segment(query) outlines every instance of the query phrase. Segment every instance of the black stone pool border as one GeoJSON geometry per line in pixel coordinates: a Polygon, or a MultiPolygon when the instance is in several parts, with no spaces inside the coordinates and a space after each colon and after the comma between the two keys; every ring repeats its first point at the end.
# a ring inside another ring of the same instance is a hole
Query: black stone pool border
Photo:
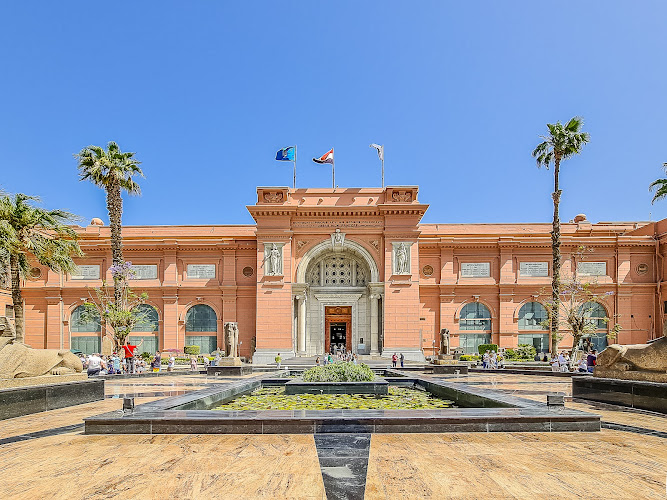
{"type": "Polygon", "coordinates": [[[230,400],[239,395],[264,385],[284,385],[289,379],[264,374],[226,384],[139,405],[134,410],[110,412],[85,419],[85,434],[310,434],[329,433],[430,433],[453,432],[541,432],[564,431],[600,431],[600,419],[598,415],[512,396],[498,391],[440,380],[432,380],[394,370],[387,370],[387,382],[393,385],[413,385],[420,386],[437,396],[454,401],[461,408],[413,410],[313,410],[213,411],[204,409],[230,400]]]}

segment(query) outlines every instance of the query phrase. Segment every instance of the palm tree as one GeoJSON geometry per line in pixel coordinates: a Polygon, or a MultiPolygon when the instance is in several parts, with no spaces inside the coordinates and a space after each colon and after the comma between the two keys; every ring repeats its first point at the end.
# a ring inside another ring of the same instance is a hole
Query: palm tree
{"type": "MultiPolygon", "coordinates": [[[[87,180],[106,191],[107,208],[110,222],[112,258],[113,265],[117,268],[123,264],[122,241],[122,190],[131,195],[140,195],[140,186],[134,181],[133,176],[145,176],[139,166],[140,162],[134,158],[135,152],[122,152],[117,144],[112,141],[107,144],[107,149],[97,146],[89,146],[83,149],[76,156],[81,180],[87,180]]],[[[122,294],[121,288],[126,284],[114,274],[114,299],[117,304],[121,304],[122,294]]]]}
{"type": "Polygon", "coordinates": [[[552,235],[552,255],[553,261],[552,292],[552,305],[550,328],[552,353],[556,351],[558,342],[559,306],[561,256],[560,251],[561,241],[559,211],[560,196],[562,192],[559,187],[560,164],[562,160],[568,159],[580,153],[582,148],[590,139],[589,133],[581,132],[583,119],[579,117],[573,117],[564,125],[559,122],[555,124],[547,124],[549,135],[540,137],[544,140],[533,150],[532,155],[536,160],[538,168],[543,166],[548,169],[553,163],[554,167],[554,191],[552,195],[554,207],[552,235]]]}
{"type": "MultiPolygon", "coordinates": [[[[658,179],[651,183],[649,187],[649,191],[656,191],[654,196],[652,200],[652,205],[657,201],[667,197],[667,179],[658,179]]],[[[663,164],[663,168],[667,174],[667,162],[663,164]]]]}
{"type": "Polygon", "coordinates": [[[11,279],[12,299],[14,308],[16,336],[17,342],[23,342],[25,326],[23,302],[21,291],[21,277],[25,277],[29,270],[29,259],[34,259],[56,272],[72,272],[76,267],[72,257],[84,255],[76,241],[77,235],[74,229],[66,224],[72,224],[78,217],[63,210],[48,210],[34,206],[31,202],[39,202],[38,198],[21,194],[0,196],[0,250],[9,256],[9,264],[11,279]]]}

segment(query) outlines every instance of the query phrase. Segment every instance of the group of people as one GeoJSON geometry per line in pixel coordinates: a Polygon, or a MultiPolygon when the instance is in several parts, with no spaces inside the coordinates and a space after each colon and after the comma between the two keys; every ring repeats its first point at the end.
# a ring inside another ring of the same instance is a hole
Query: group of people
{"type": "Polygon", "coordinates": [[[569,352],[563,351],[552,356],[550,362],[553,372],[565,372],[576,371],[584,373],[593,373],[595,365],[597,364],[597,349],[592,349],[590,350],[585,350],[583,355],[578,362],[573,362],[569,352]]]}
{"type": "Polygon", "coordinates": [[[504,357],[502,352],[498,353],[495,351],[486,350],[482,357],[482,369],[504,369],[504,357]]]}
{"type": "Polygon", "coordinates": [[[323,356],[324,357],[317,356],[315,361],[317,366],[325,366],[333,363],[338,361],[347,362],[351,362],[356,365],[358,362],[358,356],[352,352],[348,352],[344,351],[338,351],[335,355],[330,353],[323,356]]]}
{"type": "MultiPolygon", "coordinates": [[[[102,356],[98,353],[87,355],[81,354],[80,357],[83,366],[87,371],[88,376],[144,373],[147,368],[147,364],[143,357],[139,356],[137,350],[143,343],[143,339],[138,345],[127,344],[123,345],[123,357],[117,351],[111,354],[102,356]]],[[[162,361],[162,355],[158,350],[150,361],[150,367],[152,371],[157,372],[161,371],[162,361]]],[[[175,358],[173,355],[168,358],[167,371],[173,371],[175,364],[175,358]]],[[[191,365],[191,370],[196,370],[196,359],[193,358],[191,365]]]]}
{"type": "Polygon", "coordinates": [[[398,357],[396,353],[393,353],[392,358],[392,367],[396,368],[397,367],[397,363],[400,359],[400,367],[403,368],[404,366],[404,358],[405,360],[403,353],[400,353],[400,357],[399,355],[398,357]]]}

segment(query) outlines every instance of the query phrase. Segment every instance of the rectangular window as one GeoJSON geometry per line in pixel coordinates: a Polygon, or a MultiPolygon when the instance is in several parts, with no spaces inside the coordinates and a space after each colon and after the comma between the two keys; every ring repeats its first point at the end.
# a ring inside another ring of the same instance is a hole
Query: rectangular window
{"type": "Polygon", "coordinates": [[[186,335],[185,340],[185,346],[196,345],[200,346],[200,354],[210,354],[217,350],[217,336],[204,336],[186,335]]]}
{"type": "Polygon", "coordinates": [[[135,274],[132,279],[136,280],[140,280],[157,279],[157,265],[132,265],[132,269],[135,274]]]}
{"type": "Polygon", "coordinates": [[[187,264],[187,279],[210,279],[215,278],[215,264],[187,264]]]}
{"type": "Polygon", "coordinates": [[[461,263],[461,277],[490,277],[490,263],[486,262],[480,263],[461,263]]]}
{"type": "Polygon", "coordinates": [[[14,309],[13,305],[6,305],[5,310],[5,316],[8,318],[14,318],[14,309]]]}
{"type": "Polygon", "coordinates": [[[543,352],[549,352],[549,334],[518,334],[518,345],[525,344],[532,345],[538,353],[543,352]]]}
{"type": "Polygon", "coordinates": [[[460,346],[466,354],[478,354],[478,346],[483,344],[487,344],[491,342],[491,334],[460,334],[459,337],[459,342],[460,346]]]}

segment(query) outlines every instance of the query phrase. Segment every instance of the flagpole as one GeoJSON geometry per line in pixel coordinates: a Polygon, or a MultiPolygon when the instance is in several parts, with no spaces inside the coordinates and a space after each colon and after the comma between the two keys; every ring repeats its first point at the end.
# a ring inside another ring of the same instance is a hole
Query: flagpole
{"type": "MultiPolygon", "coordinates": [[[[382,149],[382,157],[381,161],[382,165],[382,187],[384,190],[385,185],[384,176],[384,149],[382,149]]],[[[384,147],[383,145],[382,148],[384,147]]]]}
{"type": "Polygon", "coordinates": [[[297,151],[297,147],[295,144],[294,149],[294,157],[293,164],[294,168],[293,175],[293,189],[296,189],[296,167],[297,151]]]}
{"type": "MultiPolygon", "coordinates": [[[[335,189],[335,154],[333,154],[332,163],[332,189],[336,190],[335,189]]],[[[333,148],[332,151],[333,153],[333,148]]]]}

